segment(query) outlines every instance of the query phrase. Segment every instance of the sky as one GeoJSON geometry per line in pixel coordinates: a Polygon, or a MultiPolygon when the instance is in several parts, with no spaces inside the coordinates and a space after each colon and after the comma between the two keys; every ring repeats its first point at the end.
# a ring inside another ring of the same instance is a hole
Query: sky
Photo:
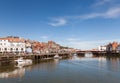
{"type": "Polygon", "coordinates": [[[61,45],[75,48],[83,50],[86,50],[96,48],[101,45],[105,45],[111,42],[115,41],[120,42],[120,0],[0,0],[0,37],[13,36],[18,36],[24,38],[33,40],[37,40],[41,42],[46,42],[50,40],[52,40],[61,45]]]}

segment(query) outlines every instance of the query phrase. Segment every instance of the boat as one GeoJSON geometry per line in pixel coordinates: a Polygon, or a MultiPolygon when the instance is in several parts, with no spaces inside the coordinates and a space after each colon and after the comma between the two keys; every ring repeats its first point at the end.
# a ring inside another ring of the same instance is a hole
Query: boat
{"type": "Polygon", "coordinates": [[[31,65],[32,64],[32,60],[30,59],[23,59],[23,57],[21,57],[16,60],[15,61],[17,65],[28,66],[26,65],[31,65]]]}
{"type": "Polygon", "coordinates": [[[54,59],[62,59],[62,57],[60,57],[57,53],[54,57],[54,59]]]}

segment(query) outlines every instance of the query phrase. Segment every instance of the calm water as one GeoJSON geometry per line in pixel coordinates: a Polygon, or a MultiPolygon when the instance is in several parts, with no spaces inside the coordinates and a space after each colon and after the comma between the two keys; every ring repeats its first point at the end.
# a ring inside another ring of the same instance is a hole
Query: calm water
{"type": "Polygon", "coordinates": [[[58,59],[47,61],[41,62],[34,64],[31,66],[20,68],[18,68],[13,65],[6,65],[0,66],[0,83],[120,83],[120,58],[113,58],[95,57],[96,58],[88,57],[80,57],[74,56],[70,59],[58,60],[58,59]]]}

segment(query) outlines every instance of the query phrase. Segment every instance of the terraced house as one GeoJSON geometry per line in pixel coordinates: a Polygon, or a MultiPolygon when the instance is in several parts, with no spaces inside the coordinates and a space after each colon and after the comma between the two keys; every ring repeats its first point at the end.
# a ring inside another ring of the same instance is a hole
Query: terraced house
{"type": "Polygon", "coordinates": [[[111,42],[113,43],[109,43],[106,48],[106,51],[109,52],[119,52],[120,54],[120,43],[116,42],[111,42]]]}
{"type": "Polygon", "coordinates": [[[10,36],[7,37],[1,38],[0,39],[0,53],[24,53],[26,49],[25,44],[25,40],[22,38],[10,36]]]}

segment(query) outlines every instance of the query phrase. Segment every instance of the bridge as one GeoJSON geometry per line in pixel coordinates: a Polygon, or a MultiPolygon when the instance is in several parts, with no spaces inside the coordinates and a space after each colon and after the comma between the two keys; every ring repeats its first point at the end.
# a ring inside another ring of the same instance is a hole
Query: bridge
{"type": "Polygon", "coordinates": [[[102,55],[107,53],[104,51],[98,51],[88,50],[86,51],[78,51],[76,52],[78,56],[84,56],[86,52],[87,53],[91,53],[96,56],[102,55]]]}

